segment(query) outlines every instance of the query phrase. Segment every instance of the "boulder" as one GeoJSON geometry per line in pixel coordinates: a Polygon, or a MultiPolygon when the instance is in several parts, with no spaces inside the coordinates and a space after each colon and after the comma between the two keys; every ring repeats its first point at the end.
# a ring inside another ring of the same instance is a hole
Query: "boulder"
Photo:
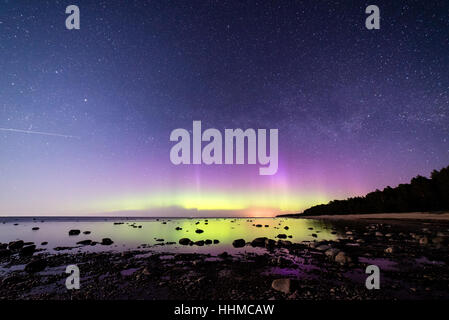
{"type": "Polygon", "coordinates": [[[282,292],[286,294],[290,293],[292,288],[292,281],[289,279],[274,279],[272,283],[272,287],[274,290],[282,292]]]}
{"type": "Polygon", "coordinates": [[[205,241],[201,240],[194,242],[194,244],[198,246],[203,246],[205,243],[205,241]]]}
{"type": "Polygon", "coordinates": [[[234,240],[232,244],[235,248],[237,248],[244,247],[246,243],[244,239],[236,239],[238,240],[234,240]]]}
{"type": "Polygon", "coordinates": [[[191,241],[191,240],[187,238],[183,238],[179,240],[179,244],[184,245],[189,245],[191,241]]]}
{"type": "Polygon", "coordinates": [[[255,247],[265,247],[265,241],[269,238],[263,237],[258,237],[260,238],[255,238],[251,243],[252,246],[255,247]]]}
{"type": "Polygon", "coordinates": [[[16,250],[17,250],[21,249],[24,245],[24,241],[20,240],[16,241],[10,242],[8,248],[13,251],[16,250]]]}
{"type": "Polygon", "coordinates": [[[69,231],[69,236],[76,236],[80,234],[80,230],[74,229],[73,229],[69,231]]]}
{"type": "Polygon", "coordinates": [[[20,251],[20,255],[23,256],[30,256],[34,254],[36,247],[35,245],[27,245],[29,246],[24,246],[20,251]]]}
{"type": "Polygon", "coordinates": [[[33,227],[32,230],[35,231],[39,230],[41,228],[37,227],[33,227]]]}
{"type": "Polygon", "coordinates": [[[279,234],[278,233],[277,238],[282,239],[286,239],[287,237],[287,235],[285,234],[279,234]]]}
{"type": "Polygon", "coordinates": [[[113,244],[113,241],[109,238],[103,238],[101,244],[104,245],[109,245],[113,244]]]}
{"type": "Polygon", "coordinates": [[[195,232],[199,234],[203,233],[204,231],[200,229],[197,229],[195,232]]]}
{"type": "Polygon", "coordinates": [[[218,244],[219,242],[220,241],[216,239],[214,240],[213,241],[214,244],[218,244]]]}
{"type": "Polygon", "coordinates": [[[212,244],[212,240],[208,239],[206,241],[205,239],[205,244],[208,245],[212,244]]]}

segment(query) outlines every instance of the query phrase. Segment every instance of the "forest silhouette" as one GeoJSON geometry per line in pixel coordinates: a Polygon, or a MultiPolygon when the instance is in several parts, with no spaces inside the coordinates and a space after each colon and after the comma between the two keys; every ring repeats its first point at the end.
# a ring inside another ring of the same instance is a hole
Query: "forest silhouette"
{"type": "Polygon", "coordinates": [[[419,175],[413,178],[409,184],[401,184],[394,188],[388,186],[381,191],[377,190],[362,197],[352,197],[345,200],[334,200],[326,204],[317,205],[305,210],[302,214],[294,214],[299,216],[310,215],[360,214],[369,213],[388,213],[411,212],[421,212],[442,211],[449,210],[449,166],[438,171],[434,170],[429,178],[424,177],[419,175]]]}

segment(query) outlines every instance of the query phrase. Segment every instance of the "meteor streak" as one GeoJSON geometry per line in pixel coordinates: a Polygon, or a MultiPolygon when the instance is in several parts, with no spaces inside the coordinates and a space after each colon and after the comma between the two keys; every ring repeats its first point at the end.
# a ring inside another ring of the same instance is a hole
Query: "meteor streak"
{"type": "Polygon", "coordinates": [[[78,139],[81,137],[76,136],[60,134],[55,133],[43,132],[38,131],[24,130],[9,128],[0,128],[0,131],[17,132],[19,133],[34,134],[42,135],[53,136],[68,138],[74,138],[78,139]]]}

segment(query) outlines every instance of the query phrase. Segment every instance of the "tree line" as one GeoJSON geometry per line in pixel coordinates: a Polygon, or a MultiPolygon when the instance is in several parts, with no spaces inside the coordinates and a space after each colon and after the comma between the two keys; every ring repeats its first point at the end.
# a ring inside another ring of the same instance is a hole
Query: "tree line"
{"type": "Polygon", "coordinates": [[[331,201],[327,204],[317,205],[305,210],[302,215],[354,214],[373,213],[384,213],[432,211],[438,211],[449,210],[449,166],[438,171],[434,170],[429,178],[424,177],[419,175],[413,178],[409,184],[401,184],[394,188],[388,186],[381,191],[379,190],[369,193],[363,197],[352,197],[345,200],[335,200],[331,201]]]}

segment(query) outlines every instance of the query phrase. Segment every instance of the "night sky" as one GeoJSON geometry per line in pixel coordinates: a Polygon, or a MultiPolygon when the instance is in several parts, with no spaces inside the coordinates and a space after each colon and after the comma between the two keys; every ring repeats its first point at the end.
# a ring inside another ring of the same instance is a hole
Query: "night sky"
{"type": "Polygon", "coordinates": [[[445,1],[202,1],[97,1],[93,0],[49,1],[0,0],[0,215],[75,215],[122,214],[155,216],[226,215],[267,216],[280,213],[301,211],[309,206],[408,182],[416,174],[428,176],[432,170],[449,165],[449,3],[445,1]],[[259,165],[195,165],[175,166],[170,161],[170,132],[177,128],[192,129],[192,120],[201,120],[203,128],[279,129],[279,170],[274,176],[259,176],[259,165]],[[371,4],[379,5],[381,15],[380,30],[366,30],[365,25],[365,7],[371,4]],[[67,30],[65,8],[72,4],[78,5],[81,13],[81,30],[67,30]]]}

